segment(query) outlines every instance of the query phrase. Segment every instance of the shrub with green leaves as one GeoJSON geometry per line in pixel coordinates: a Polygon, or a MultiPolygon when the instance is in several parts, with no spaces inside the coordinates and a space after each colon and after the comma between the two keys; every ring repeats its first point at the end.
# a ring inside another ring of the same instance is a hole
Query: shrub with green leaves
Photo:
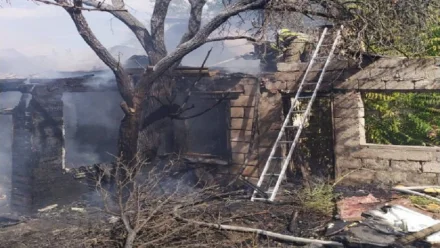
{"type": "Polygon", "coordinates": [[[401,93],[397,92],[393,93],[371,93],[363,93],[363,99],[365,107],[365,114],[366,134],[367,142],[379,144],[408,145],[431,146],[436,146],[440,145],[440,93],[401,93]]]}

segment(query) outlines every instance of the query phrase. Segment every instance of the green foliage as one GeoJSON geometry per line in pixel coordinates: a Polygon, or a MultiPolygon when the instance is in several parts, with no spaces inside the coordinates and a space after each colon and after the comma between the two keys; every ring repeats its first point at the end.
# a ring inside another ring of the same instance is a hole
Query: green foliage
{"type": "Polygon", "coordinates": [[[393,93],[389,94],[383,93],[365,93],[363,97],[365,108],[366,138],[368,143],[403,145],[436,146],[440,145],[440,136],[438,135],[440,131],[440,93],[393,93]]]}
{"type": "Polygon", "coordinates": [[[301,191],[299,192],[298,196],[301,201],[303,206],[309,211],[314,211],[319,212],[326,215],[331,215],[334,209],[334,201],[337,196],[333,191],[333,187],[330,185],[325,183],[321,183],[315,185],[311,187],[306,187],[301,191]]]}
{"type": "Polygon", "coordinates": [[[431,56],[439,56],[440,54],[440,25],[436,25],[431,29],[432,33],[432,34],[431,38],[428,38],[427,41],[427,48],[426,55],[431,56]]]}

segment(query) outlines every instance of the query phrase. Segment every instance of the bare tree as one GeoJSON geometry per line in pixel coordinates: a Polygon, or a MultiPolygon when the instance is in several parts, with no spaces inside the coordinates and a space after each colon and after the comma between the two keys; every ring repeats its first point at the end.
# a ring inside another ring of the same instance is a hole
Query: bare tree
{"type": "Polygon", "coordinates": [[[165,46],[164,29],[165,21],[171,0],[160,0],[156,1],[151,19],[151,29],[147,29],[144,24],[124,8],[123,0],[113,0],[112,5],[96,0],[76,0],[72,2],[68,0],[35,0],[43,3],[57,5],[65,9],[75,24],[78,31],[81,36],[97,55],[114,73],[119,90],[123,99],[121,106],[125,114],[120,126],[119,145],[119,151],[124,161],[130,161],[135,162],[135,158],[138,151],[138,139],[141,126],[147,138],[152,147],[149,151],[143,151],[146,157],[154,156],[155,147],[158,141],[160,131],[164,123],[157,122],[175,112],[175,106],[169,101],[175,83],[170,74],[180,62],[184,56],[206,43],[210,35],[219,27],[231,17],[246,11],[263,8],[268,0],[242,0],[226,5],[223,10],[202,27],[202,19],[203,9],[206,4],[207,0],[189,0],[190,8],[190,14],[187,31],[183,36],[178,47],[169,54],[165,46]],[[153,69],[146,72],[138,82],[134,81],[117,59],[113,57],[98,39],[90,28],[82,12],[86,10],[90,11],[95,10],[109,12],[127,26],[134,34],[141,45],[146,51],[153,69]],[[149,121],[148,125],[143,125],[143,120],[146,119],[160,107],[166,112],[154,119],[149,121]],[[162,108],[164,104],[170,108],[162,108]]]}
{"type": "Polygon", "coordinates": [[[283,17],[294,14],[313,19],[320,18],[334,24],[343,24],[348,27],[345,46],[357,51],[365,43],[371,48],[382,46],[398,48],[396,40],[407,47],[419,48],[421,43],[411,32],[424,31],[435,15],[439,0],[379,0],[375,1],[363,0],[352,1],[340,0],[218,0],[217,7],[222,5],[223,9],[202,26],[202,17],[204,8],[207,4],[208,0],[189,0],[190,14],[187,31],[174,51],[168,52],[165,46],[164,27],[167,14],[172,0],[156,0],[151,18],[150,30],[126,9],[123,0],[113,0],[111,5],[99,0],[33,0],[35,1],[59,6],[65,9],[75,24],[80,35],[96,54],[113,72],[123,101],[121,105],[125,115],[121,122],[119,140],[119,154],[124,161],[135,162],[138,151],[138,141],[141,130],[151,148],[142,151],[144,156],[153,158],[166,117],[172,116],[181,109],[170,101],[176,83],[173,79],[172,72],[180,63],[184,56],[206,43],[226,39],[238,39],[247,38],[242,36],[234,37],[227,36],[213,39],[209,37],[232,17],[237,16],[243,19],[242,13],[264,8],[264,17],[254,24],[256,32],[253,34],[260,36],[277,26],[279,20],[290,20],[283,17]],[[113,57],[97,38],[84,18],[83,11],[105,11],[117,18],[131,30],[149,57],[153,69],[147,71],[136,83],[126,71],[117,59],[113,57]]]}

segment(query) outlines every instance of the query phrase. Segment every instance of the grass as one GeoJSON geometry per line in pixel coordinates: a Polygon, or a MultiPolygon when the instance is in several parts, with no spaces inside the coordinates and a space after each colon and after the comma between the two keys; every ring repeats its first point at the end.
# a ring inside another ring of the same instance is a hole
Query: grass
{"type": "Polygon", "coordinates": [[[411,201],[411,203],[421,206],[426,206],[430,204],[438,204],[438,202],[427,198],[422,196],[411,195],[413,196],[409,196],[409,198],[411,201]]]}
{"type": "Polygon", "coordinates": [[[303,206],[308,210],[319,212],[326,215],[332,215],[334,208],[334,201],[337,196],[333,191],[333,186],[325,183],[320,183],[310,187],[306,187],[299,192],[298,191],[298,196],[301,201],[303,206]]]}

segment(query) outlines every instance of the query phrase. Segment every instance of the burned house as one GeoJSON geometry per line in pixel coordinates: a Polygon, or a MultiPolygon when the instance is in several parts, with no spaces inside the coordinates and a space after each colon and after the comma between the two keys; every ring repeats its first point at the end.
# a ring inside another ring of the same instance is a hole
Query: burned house
{"type": "MultiPolygon", "coordinates": [[[[119,107],[120,100],[114,79],[108,76],[108,72],[87,72],[53,79],[0,79],[0,93],[20,92],[19,101],[15,106],[2,110],[1,114],[9,117],[9,127],[12,131],[10,185],[4,187],[10,189],[10,193],[4,190],[13,210],[24,211],[40,207],[48,201],[59,201],[76,192],[81,193],[81,187],[69,172],[71,168],[83,165],[111,161],[115,153],[119,122],[123,114],[119,107]]],[[[440,150],[436,147],[428,147],[385,145],[367,143],[365,137],[365,110],[361,96],[363,92],[423,92],[440,90],[438,63],[438,58],[415,59],[374,57],[366,59],[362,64],[346,59],[335,59],[327,69],[308,124],[305,128],[300,144],[290,162],[292,168],[288,171],[287,178],[294,178],[299,173],[326,178],[344,178],[343,183],[412,184],[437,184],[440,179],[440,150]]],[[[256,182],[276,140],[286,113],[302,79],[308,63],[298,61],[289,63],[278,63],[276,72],[263,72],[257,75],[229,73],[218,68],[203,69],[203,77],[193,90],[188,104],[194,107],[184,114],[189,118],[174,121],[159,150],[159,155],[180,154],[193,162],[208,167],[211,174],[241,175],[251,182],[256,182]]],[[[181,94],[175,99],[178,103],[184,100],[189,88],[200,73],[200,68],[181,68],[176,76],[181,94]]],[[[323,64],[318,63],[308,72],[306,80],[316,82],[323,64]]],[[[130,72],[134,75],[144,73],[144,69],[134,69],[130,72]]],[[[280,156],[286,156],[285,151],[280,151],[280,156]]]]}

